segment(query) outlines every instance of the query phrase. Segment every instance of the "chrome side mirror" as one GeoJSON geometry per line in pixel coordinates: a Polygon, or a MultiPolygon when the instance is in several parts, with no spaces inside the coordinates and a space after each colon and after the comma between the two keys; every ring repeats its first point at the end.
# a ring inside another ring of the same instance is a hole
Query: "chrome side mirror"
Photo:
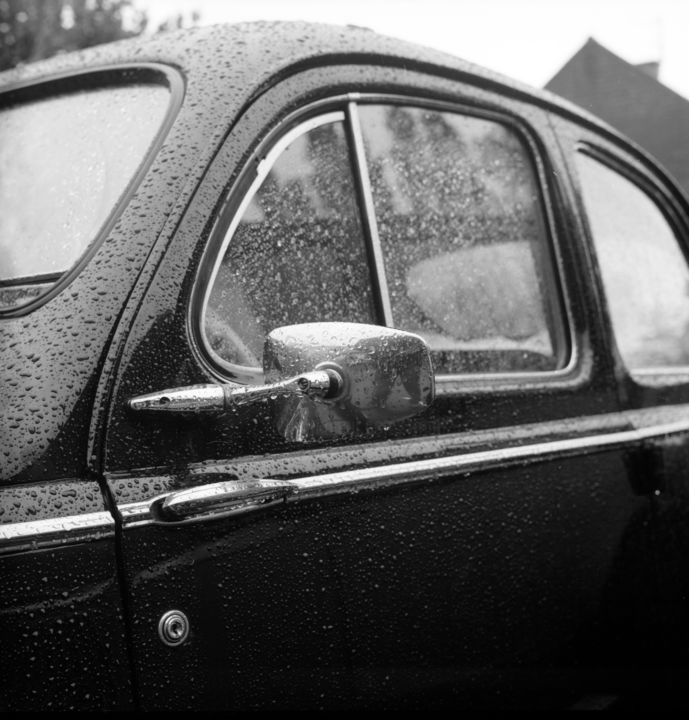
{"type": "Polygon", "coordinates": [[[199,385],[170,389],[131,398],[128,405],[134,411],[195,412],[224,412],[248,404],[269,400],[274,402],[276,426],[287,440],[304,441],[338,436],[371,426],[386,426],[415,415],[429,407],[434,398],[434,379],[429,348],[418,335],[373,325],[334,322],[305,324],[282,327],[271,332],[265,341],[263,362],[266,384],[261,386],[199,385]]]}
{"type": "Polygon", "coordinates": [[[428,346],[418,335],[379,326],[350,323],[333,322],[304,324],[282,327],[271,332],[265,341],[263,362],[266,381],[276,383],[311,371],[328,373],[331,379],[328,391],[319,396],[297,395],[278,399],[276,421],[278,428],[287,440],[300,441],[343,435],[370,426],[386,426],[420,413],[429,407],[434,398],[434,377],[428,346]]]}

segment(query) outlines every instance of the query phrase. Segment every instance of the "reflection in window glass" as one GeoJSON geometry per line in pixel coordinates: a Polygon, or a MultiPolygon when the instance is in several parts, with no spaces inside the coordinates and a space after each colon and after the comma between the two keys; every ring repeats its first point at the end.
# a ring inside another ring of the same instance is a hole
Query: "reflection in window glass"
{"type": "Polygon", "coordinates": [[[111,87],[68,94],[16,106],[0,111],[0,282],[63,273],[73,265],[95,237],[135,173],[163,120],[169,103],[169,92],[165,87],[154,85],[133,85],[122,87],[111,87]]]}
{"type": "Polygon", "coordinates": [[[360,113],[395,326],[422,335],[433,349],[436,371],[450,373],[554,370],[558,363],[549,314],[544,251],[546,236],[535,178],[524,148],[516,136],[504,126],[493,121],[426,109],[395,106],[361,106],[360,113]]]}
{"type": "Polygon", "coordinates": [[[297,137],[280,155],[251,201],[229,243],[213,286],[205,313],[205,333],[211,347],[224,361],[243,366],[260,367],[265,335],[276,327],[307,322],[336,321],[375,322],[370,280],[343,123],[338,121],[323,124],[297,137]]]}
{"type": "Polygon", "coordinates": [[[673,232],[657,205],[638,187],[622,176],[587,155],[579,154],[577,160],[583,193],[618,348],[629,369],[647,369],[689,365],[689,272],[686,261],[673,232]]]}

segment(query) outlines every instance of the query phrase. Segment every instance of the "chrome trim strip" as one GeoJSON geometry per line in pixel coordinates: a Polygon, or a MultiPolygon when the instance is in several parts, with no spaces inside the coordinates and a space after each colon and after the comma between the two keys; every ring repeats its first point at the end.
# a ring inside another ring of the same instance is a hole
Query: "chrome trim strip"
{"type": "MultiPolygon", "coordinates": [[[[487,451],[469,452],[465,454],[349,470],[286,480],[269,478],[293,487],[295,491],[284,500],[289,502],[364,489],[378,488],[436,480],[450,475],[504,468],[516,465],[527,465],[575,455],[586,455],[640,444],[647,441],[681,433],[689,433],[689,419],[646,428],[615,431],[610,433],[542,442],[487,451]]],[[[151,507],[171,494],[167,493],[145,502],[127,504],[120,507],[123,523],[126,527],[153,522],[151,507]]],[[[223,483],[213,483],[203,489],[211,495],[216,492],[215,486],[223,483]]]]}
{"type": "Polygon", "coordinates": [[[645,376],[668,375],[687,376],[689,373],[689,366],[685,365],[679,366],[668,366],[660,367],[638,368],[631,368],[627,370],[632,378],[637,375],[645,376]]]}
{"type": "Polygon", "coordinates": [[[96,512],[79,515],[0,525],[0,554],[27,546],[34,548],[49,544],[69,544],[104,537],[115,533],[115,522],[110,512],[96,512]]]}
{"type": "MultiPolygon", "coordinates": [[[[276,161],[287,147],[295,140],[301,136],[314,129],[323,125],[338,122],[344,122],[345,118],[344,112],[336,110],[309,119],[301,123],[284,134],[267,153],[264,159],[259,162],[257,172],[258,176],[257,180],[263,180],[267,175],[276,161]]],[[[248,192],[253,196],[257,188],[252,187],[248,192]]]]}
{"type": "Polygon", "coordinates": [[[632,432],[637,436],[637,441],[641,442],[647,440],[649,440],[664,436],[677,434],[689,431],[689,419],[664,424],[634,429],[632,432]]]}
{"type": "Polygon", "coordinates": [[[389,327],[394,327],[393,317],[383,254],[377,224],[376,214],[366,156],[365,148],[357,106],[355,102],[350,102],[347,107],[348,117],[352,135],[355,169],[360,186],[364,208],[363,219],[368,248],[374,271],[377,294],[377,299],[380,304],[385,325],[389,327]]]}
{"type": "Polygon", "coordinates": [[[538,443],[527,445],[410,462],[383,467],[373,467],[291,480],[297,489],[294,495],[287,498],[287,503],[308,496],[322,496],[350,490],[353,484],[359,489],[365,487],[382,487],[397,484],[404,484],[441,478],[451,474],[506,467],[516,464],[530,464],[578,454],[589,454],[618,448],[665,436],[689,431],[689,420],[675,422],[648,428],[619,431],[607,434],[538,443]]]}

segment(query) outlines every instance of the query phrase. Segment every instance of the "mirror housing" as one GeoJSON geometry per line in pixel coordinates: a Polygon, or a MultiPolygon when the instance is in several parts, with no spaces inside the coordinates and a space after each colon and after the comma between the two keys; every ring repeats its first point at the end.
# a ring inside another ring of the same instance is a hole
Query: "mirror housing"
{"type": "Polygon", "coordinates": [[[274,407],[276,428],[287,440],[297,442],[337,437],[363,431],[368,427],[384,427],[427,410],[434,398],[434,377],[429,348],[419,336],[385,327],[352,323],[330,322],[294,325],[275,329],[266,339],[263,358],[265,385],[244,386],[232,383],[192,385],[166,389],[129,398],[126,405],[134,412],[194,415],[201,413],[218,413],[235,412],[243,406],[270,401],[274,407]]]}
{"type": "Polygon", "coordinates": [[[266,337],[263,361],[266,383],[277,383],[311,371],[325,371],[336,379],[329,392],[322,396],[295,395],[276,398],[275,405],[277,430],[288,440],[296,442],[336,437],[363,430],[367,427],[384,427],[418,414],[428,408],[434,399],[434,377],[429,348],[423,339],[411,333],[373,325],[338,322],[323,322],[280,327],[266,337]]]}

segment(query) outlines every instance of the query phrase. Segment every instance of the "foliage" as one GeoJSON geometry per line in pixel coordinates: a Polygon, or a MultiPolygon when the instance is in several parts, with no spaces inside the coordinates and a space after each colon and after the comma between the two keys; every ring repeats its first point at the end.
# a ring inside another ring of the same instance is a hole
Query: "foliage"
{"type": "MultiPolygon", "coordinates": [[[[148,17],[146,12],[135,7],[133,0],[0,0],[0,70],[8,69],[20,63],[30,62],[49,57],[58,53],[76,50],[141,34],[148,28],[148,17]]],[[[181,14],[168,19],[156,29],[160,32],[181,27],[187,23],[181,14]]],[[[197,25],[200,15],[195,11],[191,16],[190,25],[197,25]]]]}
{"type": "Polygon", "coordinates": [[[195,26],[199,23],[201,16],[200,11],[193,10],[189,15],[189,21],[188,23],[183,12],[169,17],[160,24],[159,25],[156,31],[157,33],[171,31],[191,26],[195,26]]]}

